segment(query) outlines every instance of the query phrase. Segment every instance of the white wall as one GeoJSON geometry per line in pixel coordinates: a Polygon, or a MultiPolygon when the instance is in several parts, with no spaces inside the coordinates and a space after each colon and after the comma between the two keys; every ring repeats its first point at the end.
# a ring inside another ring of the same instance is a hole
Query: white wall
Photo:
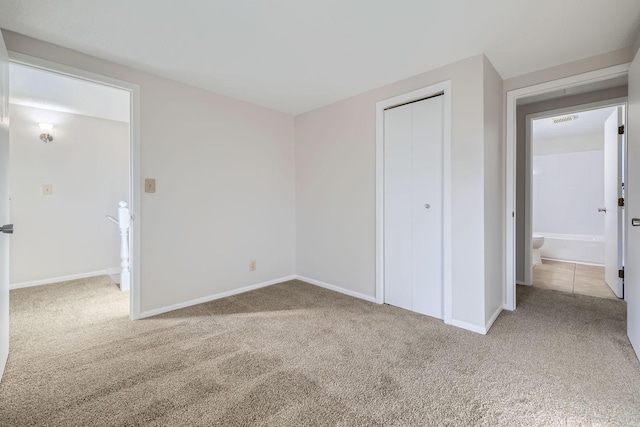
{"type": "Polygon", "coordinates": [[[116,225],[106,220],[105,214],[117,215],[118,201],[129,199],[129,127],[126,123],[11,104],[11,159],[10,172],[11,194],[11,218],[17,230],[10,240],[11,261],[10,270],[10,283],[14,285],[28,282],[117,268],[120,263],[119,231],[116,225]],[[39,138],[39,122],[54,123],[53,142],[45,144],[39,138]],[[50,184],[54,187],[51,195],[43,195],[42,184],[50,184]]]}
{"type": "Polygon", "coordinates": [[[595,236],[604,236],[604,214],[596,210],[604,205],[604,150],[594,150],[568,153],[552,154],[534,156],[533,160],[532,207],[533,219],[533,231],[543,233],[575,234],[595,236]]]}
{"type": "Polygon", "coordinates": [[[10,32],[3,31],[7,49],[140,85],[141,98],[141,178],[156,178],[156,194],[141,193],[141,216],[134,224],[141,227],[140,302],[142,312],[153,310],[292,275],[295,263],[294,117],[215,94],[10,32]],[[257,271],[249,272],[249,261],[257,259],[257,271]]]}
{"type": "MultiPolygon", "coordinates": [[[[627,197],[625,210],[627,214],[627,232],[628,237],[626,244],[627,256],[636,258],[635,262],[627,262],[625,266],[625,285],[624,296],[627,303],[627,334],[637,356],[640,357],[640,265],[637,261],[637,257],[640,252],[640,231],[637,227],[629,226],[631,222],[630,218],[636,218],[640,216],[640,170],[636,167],[629,167],[627,171],[627,197]]],[[[640,161],[640,109],[640,57],[637,53],[629,71],[629,94],[628,117],[627,125],[629,130],[627,144],[627,161],[629,165],[638,165],[640,161]]]]}
{"type": "Polygon", "coordinates": [[[502,141],[502,80],[488,59],[484,56],[484,195],[484,250],[485,272],[485,325],[495,319],[496,314],[501,310],[504,303],[505,281],[505,201],[504,197],[505,173],[505,154],[502,141]]]}
{"type": "Polygon", "coordinates": [[[599,132],[581,135],[570,135],[562,137],[557,137],[541,139],[537,138],[534,130],[532,152],[533,156],[542,155],[579,152],[583,151],[604,150],[604,123],[603,125],[603,131],[599,132]]]}
{"type": "MultiPolygon", "coordinates": [[[[487,151],[497,157],[489,162],[501,163],[501,79],[487,66],[483,55],[478,55],[444,67],[364,93],[296,117],[297,273],[301,275],[371,297],[375,296],[375,106],[376,102],[447,80],[452,80],[452,199],[453,319],[480,328],[485,328],[485,232],[496,228],[493,222],[485,227],[485,138],[492,138],[487,151]],[[492,95],[486,106],[483,98],[485,90],[492,95]],[[485,116],[485,108],[496,109],[485,116]],[[490,74],[485,84],[485,71],[490,74]]],[[[503,188],[500,173],[487,177],[486,187],[502,201],[503,188]]],[[[502,225],[503,210],[490,211],[502,225]]],[[[492,279],[494,273],[502,268],[489,261],[492,279]]],[[[497,247],[497,258],[504,258],[497,247]]],[[[495,245],[503,246],[496,237],[495,245]]]]}

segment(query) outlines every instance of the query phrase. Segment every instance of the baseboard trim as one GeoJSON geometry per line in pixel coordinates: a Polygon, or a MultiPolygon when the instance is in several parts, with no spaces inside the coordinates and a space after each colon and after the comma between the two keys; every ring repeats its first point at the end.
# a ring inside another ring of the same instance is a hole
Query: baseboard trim
{"type": "Polygon", "coordinates": [[[376,298],[374,297],[363,294],[333,285],[313,279],[303,276],[297,275],[295,279],[317,286],[343,294],[370,302],[377,303],[376,298]]]}
{"type": "Polygon", "coordinates": [[[486,332],[488,332],[502,311],[503,309],[503,307],[498,307],[494,314],[492,316],[487,322],[485,328],[486,332]]]}
{"type": "Polygon", "coordinates": [[[487,331],[486,327],[483,327],[479,326],[466,322],[454,319],[451,319],[447,324],[460,328],[473,332],[478,333],[484,335],[486,335],[487,331]]]}
{"type": "Polygon", "coordinates": [[[208,302],[227,297],[236,295],[276,284],[296,279],[296,275],[293,275],[284,277],[232,290],[211,295],[187,301],[169,306],[167,306],[141,312],[138,319],[146,318],[173,311],[208,302]]]}
{"type": "Polygon", "coordinates": [[[108,275],[108,271],[113,269],[106,269],[97,271],[82,273],[71,275],[50,278],[46,279],[42,279],[33,281],[10,284],[9,288],[10,290],[31,287],[44,285],[68,281],[81,279],[93,277],[104,275],[108,275]]]}
{"type": "Polygon", "coordinates": [[[604,264],[598,263],[594,263],[578,261],[562,259],[541,257],[543,258],[540,259],[550,261],[568,263],[584,265],[591,266],[595,266],[604,267],[604,264]]]}

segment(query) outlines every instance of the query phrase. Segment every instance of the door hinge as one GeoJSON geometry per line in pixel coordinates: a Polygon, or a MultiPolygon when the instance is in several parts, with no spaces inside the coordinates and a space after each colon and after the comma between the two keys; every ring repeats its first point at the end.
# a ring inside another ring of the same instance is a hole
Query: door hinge
{"type": "Polygon", "coordinates": [[[618,206],[620,207],[624,207],[624,198],[618,198],[618,206]]]}
{"type": "Polygon", "coordinates": [[[618,276],[619,278],[624,279],[624,268],[618,271],[618,276]]]}
{"type": "Polygon", "coordinates": [[[623,125],[618,127],[618,134],[621,135],[625,133],[625,126],[623,125]]]}

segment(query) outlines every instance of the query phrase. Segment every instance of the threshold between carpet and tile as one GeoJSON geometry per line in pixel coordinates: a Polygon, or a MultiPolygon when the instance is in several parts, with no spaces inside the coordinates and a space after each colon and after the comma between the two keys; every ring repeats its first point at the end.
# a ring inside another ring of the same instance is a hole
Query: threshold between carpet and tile
{"type": "Polygon", "coordinates": [[[294,280],[138,321],[128,321],[128,295],[119,291],[106,277],[11,291],[11,354],[0,389],[0,426],[48,425],[83,426],[175,425],[256,426],[343,425],[347,426],[512,425],[640,425],[640,365],[625,334],[625,302],[519,286],[517,311],[501,313],[487,337],[449,326],[441,321],[390,306],[374,304],[294,280]]]}

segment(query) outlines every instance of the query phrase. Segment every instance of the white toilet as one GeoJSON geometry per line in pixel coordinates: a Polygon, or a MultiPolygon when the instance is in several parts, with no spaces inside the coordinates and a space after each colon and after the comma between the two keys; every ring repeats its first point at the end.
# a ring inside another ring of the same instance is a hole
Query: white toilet
{"type": "Polygon", "coordinates": [[[540,249],[544,243],[544,236],[537,234],[533,234],[532,239],[532,265],[534,266],[542,263],[540,249]]]}

